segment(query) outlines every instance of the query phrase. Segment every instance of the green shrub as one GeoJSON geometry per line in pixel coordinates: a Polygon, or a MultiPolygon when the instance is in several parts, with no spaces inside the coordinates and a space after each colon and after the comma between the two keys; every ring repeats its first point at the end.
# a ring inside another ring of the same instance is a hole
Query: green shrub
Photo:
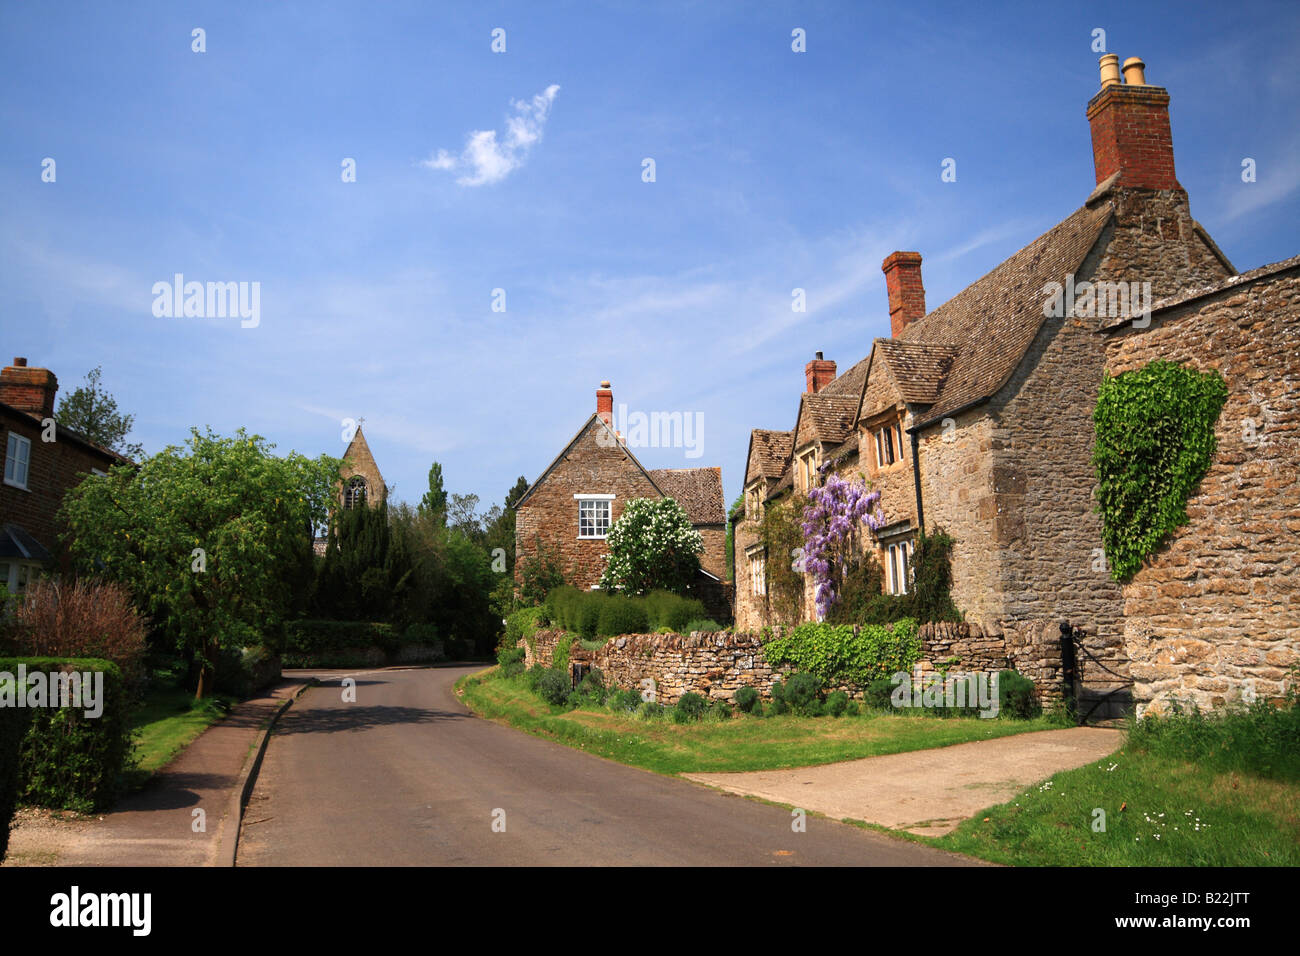
{"type": "Polygon", "coordinates": [[[568,703],[574,706],[592,705],[599,706],[604,704],[607,693],[602,674],[599,669],[593,668],[584,675],[568,698],[568,703]]]}
{"type": "Polygon", "coordinates": [[[789,676],[784,684],[779,683],[775,684],[772,691],[774,699],[778,699],[797,715],[810,716],[819,716],[821,712],[819,695],[823,684],[816,676],[806,673],[794,673],[789,676]]]}
{"type": "Polygon", "coordinates": [[[767,713],[770,716],[778,716],[786,714],[790,712],[789,706],[781,699],[775,696],[776,687],[780,684],[774,684],[773,689],[773,699],[768,706],[767,713]]]}
{"type": "Polygon", "coordinates": [[[516,676],[524,672],[526,653],[522,647],[499,648],[497,658],[500,676],[507,677],[516,676]]]}
{"type": "Polygon", "coordinates": [[[28,728],[29,711],[23,708],[3,707],[0,711],[0,862],[4,860],[11,825],[22,783],[21,770],[21,754],[22,744],[28,728]]]}
{"type": "Polygon", "coordinates": [[[647,719],[657,719],[664,716],[666,709],[662,704],[656,701],[642,701],[638,712],[641,717],[647,719]]]}
{"type": "Polygon", "coordinates": [[[572,634],[566,633],[559,636],[556,642],[552,658],[552,668],[568,675],[569,669],[571,647],[575,639],[572,634]]]}
{"type": "Polygon", "coordinates": [[[644,600],[650,620],[650,625],[654,630],[665,627],[676,633],[683,633],[690,621],[705,619],[707,616],[702,601],[685,598],[668,591],[656,590],[647,595],[644,600]]]}
{"type": "Polygon", "coordinates": [[[283,663],[285,667],[348,667],[372,661],[365,653],[368,649],[386,659],[395,657],[402,643],[398,630],[388,623],[304,619],[287,623],[283,663]]]}
{"type": "Polygon", "coordinates": [[[852,686],[866,686],[874,679],[910,669],[921,657],[921,648],[916,620],[904,619],[889,625],[861,625],[855,637],[853,626],[820,622],[807,622],[787,631],[782,637],[768,639],[764,645],[765,656],[771,665],[791,664],[800,671],[813,674],[826,684],[846,684],[852,686]]]}
{"type": "Polygon", "coordinates": [[[522,608],[509,616],[506,620],[504,641],[510,646],[515,646],[522,640],[533,635],[539,628],[545,612],[540,608],[522,608]]]}
{"type": "Polygon", "coordinates": [[[1035,694],[1035,686],[1032,680],[1013,670],[1004,670],[999,673],[999,716],[1021,719],[1030,719],[1041,714],[1041,706],[1035,694]]]}
{"type": "Polygon", "coordinates": [[[732,708],[725,701],[716,701],[709,710],[707,716],[720,720],[726,720],[731,718],[733,714],[732,708]]]}
{"type": "Polygon", "coordinates": [[[844,712],[844,716],[857,717],[860,713],[860,708],[858,702],[853,700],[847,702],[844,712]]]}
{"type": "Polygon", "coordinates": [[[749,713],[753,711],[755,704],[759,703],[760,697],[758,690],[751,686],[743,686],[736,691],[735,696],[735,701],[737,706],[742,712],[749,713]]]}
{"type": "Polygon", "coordinates": [[[84,812],[107,808],[124,789],[125,775],[132,765],[133,736],[130,716],[135,702],[128,694],[121,670],[111,662],[95,659],[43,658],[0,658],[0,672],[17,676],[19,664],[24,666],[27,674],[65,671],[103,673],[102,714],[89,719],[82,709],[71,707],[28,707],[28,725],[20,748],[20,802],[31,805],[84,812]]]}
{"type": "Polygon", "coordinates": [[[532,691],[537,692],[542,677],[547,673],[553,672],[550,669],[543,666],[539,663],[535,663],[525,671],[523,676],[526,684],[532,691]]]}
{"type": "Polygon", "coordinates": [[[400,642],[404,646],[433,646],[439,641],[439,631],[437,625],[430,623],[411,623],[402,634],[400,642]]]}
{"type": "Polygon", "coordinates": [[[635,690],[616,690],[607,697],[607,704],[610,709],[619,712],[631,712],[635,713],[643,702],[640,693],[635,690]]]}
{"type": "Polygon", "coordinates": [[[699,720],[708,709],[708,701],[699,694],[692,692],[685,692],[677,701],[673,708],[673,718],[675,723],[685,723],[699,720]]]}
{"type": "Polygon", "coordinates": [[[705,618],[703,619],[694,619],[688,622],[683,628],[683,632],[688,634],[694,632],[717,632],[725,630],[720,624],[710,619],[705,618]]]}
{"type": "Polygon", "coordinates": [[[604,598],[599,609],[597,634],[605,637],[645,633],[649,630],[649,618],[645,602],[619,595],[604,598]]]}
{"type": "Polygon", "coordinates": [[[827,713],[834,717],[839,717],[843,715],[848,705],[848,697],[847,693],[841,690],[837,690],[828,695],[825,702],[825,708],[827,713]]]}
{"type": "Polygon", "coordinates": [[[888,677],[879,677],[867,684],[864,693],[864,701],[865,705],[875,709],[889,711],[893,709],[892,696],[896,686],[892,679],[888,677]]]}
{"type": "Polygon", "coordinates": [[[602,595],[589,593],[584,595],[579,606],[576,630],[586,639],[594,639],[598,633],[602,607],[606,600],[602,595]]]}
{"type": "Polygon", "coordinates": [[[597,637],[596,639],[590,640],[583,638],[578,639],[579,646],[584,650],[591,652],[597,651],[605,646],[609,639],[605,637],[597,637]]]}
{"type": "Polygon", "coordinates": [[[537,693],[546,701],[554,705],[563,705],[567,700],[571,692],[570,679],[566,673],[553,669],[549,669],[540,675],[537,685],[537,693]]]}

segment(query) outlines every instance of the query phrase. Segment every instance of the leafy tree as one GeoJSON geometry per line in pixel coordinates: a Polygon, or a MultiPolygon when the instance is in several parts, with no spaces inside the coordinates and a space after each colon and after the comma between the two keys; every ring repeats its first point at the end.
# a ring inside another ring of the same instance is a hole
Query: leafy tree
{"type": "Polygon", "coordinates": [[[644,594],[656,589],[683,592],[700,569],[699,555],[704,549],[701,535],[694,528],[682,507],[673,498],[643,499],[629,500],[618,520],[610,527],[606,540],[609,551],[600,584],[603,589],[621,588],[632,594],[644,594]]]}
{"type": "Polygon", "coordinates": [[[328,514],[341,462],[325,455],[313,460],[296,453],[277,458],[263,438],[240,430],[231,438],[192,429],[186,448],[171,446],[134,467],[115,465],[106,476],[90,476],[66,495],[60,514],[69,531],[63,536],[79,565],[126,584],[135,597],[201,666],[196,697],[210,694],[220,651],[275,639],[292,608],[299,583],[295,572],[310,560],[311,528],[328,514]]]}
{"type": "Polygon", "coordinates": [[[471,541],[482,541],[484,534],[483,524],[478,514],[479,496],[473,493],[464,495],[452,494],[447,516],[449,526],[471,541]]]}
{"type": "Polygon", "coordinates": [[[527,606],[541,606],[549,592],[566,584],[562,562],[541,542],[540,537],[535,537],[535,552],[519,566],[519,585],[520,597],[527,606]]]}
{"type": "Polygon", "coordinates": [[[115,398],[100,385],[101,368],[97,366],[87,374],[85,384],[66,394],[59,404],[54,417],[58,423],[81,434],[93,442],[135,461],[144,457],[141,445],[124,441],[133,428],[134,416],[120,413],[115,398]]]}
{"type": "Polygon", "coordinates": [[[406,538],[391,533],[387,504],[385,500],[376,506],[367,505],[338,511],[332,524],[317,591],[319,607],[328,615],[337,619],[374,621],[391,619],[403,610],[404,596],[413,575],[413,563],[406,538]]]}
{"type": "Polygon", "coordinates": [[[444,522],[447,508],[447,495],[443,484],[442,469],[440,463],[434,462],[430,469],[428,479],[429,489],[422,498],[419,507],[421,511],[427,514],[444,516],[444,522]]]}

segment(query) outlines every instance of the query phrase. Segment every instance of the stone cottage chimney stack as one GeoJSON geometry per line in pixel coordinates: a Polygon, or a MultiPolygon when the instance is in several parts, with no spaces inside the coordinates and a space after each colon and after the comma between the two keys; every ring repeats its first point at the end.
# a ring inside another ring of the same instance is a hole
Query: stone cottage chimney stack
{"type": "Polygon", "coordinates": [[[15,357],[12,365],[0,370],[0,401],[20,410],[43,418],[53,416],[56,392],[58,387],[56,376],[48,369],[27,367],[27,360],[23,357],[15,357]]]}
{"type": "Polygon", "coordinates": [[[613,402],[612,393],[609,381],[602,381],[596,394],[597,400],[597,414],[604,421],[606,425],[612,427],[613,415],[613,402]]]}
{"type": "Polygon", "coordinates": [[[817,351],[814,359],[805,365],[806,393],[816,393],[835,379],[837,368],[836,362],[832,360],[824,360],[822,351],[817,351]]]}
{"type": "Polygon", "coordinates": [[[1118,82],[1117,55],[1107,53],[1100,62],[1101,89],[1088,104],[1086,114],[1090,123],[1096,181],[1099,185],[1118,173],[1118,184],[1126,187],[1160,190],[1182,190],[1176,178],[1168,106],[1170,97],[1166,89],[1146,84],[1144,72],[1145,65],[1140,58],[1132,57],[1123,63],[1124,83],[1118,82]]]}
{"type": "Polygon", "coordinates": [[[883,261],[882,270],[886,276],[892,337],[898,337],[906,326],[926,315],[925,298],[921,274],[922,256],[916,252],[895,251],[883,261]]]}

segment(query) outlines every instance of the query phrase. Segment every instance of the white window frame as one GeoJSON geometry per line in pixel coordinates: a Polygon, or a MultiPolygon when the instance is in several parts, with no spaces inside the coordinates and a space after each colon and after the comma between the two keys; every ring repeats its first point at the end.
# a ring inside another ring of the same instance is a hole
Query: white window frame
{"type": "Polygon", "coordinates": [[[888,594],[908,594],[908,580],[911,571],[912,547],[910,540],[902,540],[885,545],[886,585],[888,594]]]}
{"type": "Polygon", "coordinates": [[[612,494],[574,494],[574,498],[578,503],[578,540],[602,540],[607,537],[609,528],[612,524],[612,504],[616,496],[612,494]],[[604,503],[604,533],[582,534],[584,508],[589,508],[596,517],[591,518],[592,528],[599,528],[600,522],[597,505],[604,503]]]}
{"type": "Polygon", "coordinates": [[[3,480],[5,484],[24,490],[30,490],[28,484],[30,477],[31,449],[31,440],[12,431],[8,431],[7,438],[3,480]],[[22,468],[22,478],[18,479],[18,471],[20,464],[22,468]]]}
{"type": "Polygon", "coordinates": [[[765,567],[766,553],[764,548],[760,547],[748,550],[746,554],[749,564],[750,583],[752,596],[766,596],[766,582],[765,567]]]}

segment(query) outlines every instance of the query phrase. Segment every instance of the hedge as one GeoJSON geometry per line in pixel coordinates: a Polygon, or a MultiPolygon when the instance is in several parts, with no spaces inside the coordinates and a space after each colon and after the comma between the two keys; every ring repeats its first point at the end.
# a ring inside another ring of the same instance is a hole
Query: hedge
{"type": "Polygon", "coordinates": [[[584,638],[607,637],[630,633],[641,633],[666,628],[675,632],[682,632],[690,622],[705,619],[707,615],[702,602],[665,591],[655,591],[643,597],[638,597],[595,591],[580,591],[570,585],[551,590],[545,603],[543,613],[548,620],[565,630],[581,634],[584,638]]]}
{"type": "Polygon", "coordinates": [[[284,667],[347,667],[378,664],[397,660],[404,646],[431,644],[439,639],[434,625],[413,624],[403,632],[391,624],[380,622],[360,622],[319,619],[304,619],[288,623],[283,661],[284,667]]]}
{"type": "Polygon", "coordinates": [[[23,804],[85,812],[107,808],[124,789],[125,775],[133,763],[133,733],[130,716],[135,701],[129,696],[121,669],[107,660],[88,658],[13,657],[0,659],[0,672],[16,677],[21,664],[29,674],[69,671],[103,673],[102,714],[89,719],[80,708],[45,707],[25,708],[29,722],[21,746],[19,760],[20,771],[19,802],[23,804]]]}
{"type": "Polygon", "coordinates": [[[12,818],[16,809],[21,781],[20,762],[21,746],[27,730],[29,710],[6,707],[0,709],[0,862],[5,857],[12,818]]]}

